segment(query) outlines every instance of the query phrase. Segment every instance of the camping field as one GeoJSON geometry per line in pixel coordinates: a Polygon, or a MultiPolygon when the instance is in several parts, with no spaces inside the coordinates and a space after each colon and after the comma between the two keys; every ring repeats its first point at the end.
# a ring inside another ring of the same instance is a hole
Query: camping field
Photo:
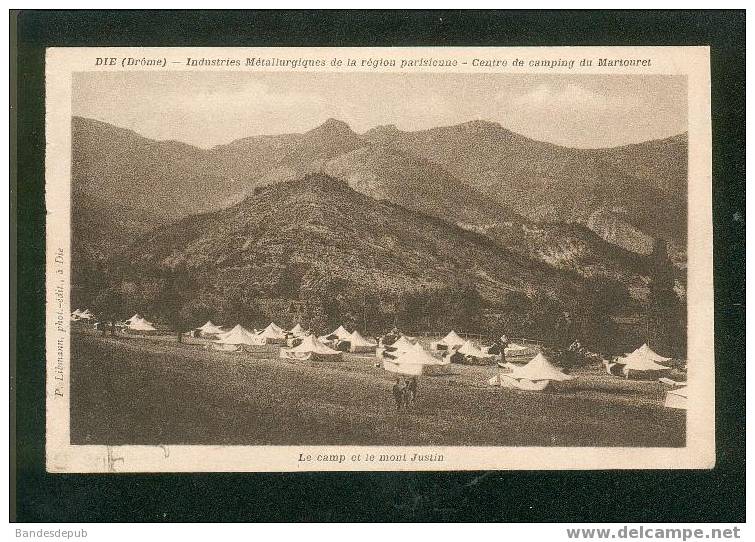
{"type": "Polygon", "coordinates": [[[211,352],[195,339],[179,345],[173,337],[102,336],[88,331],[73,332],[71,348],[71,440],[73,444],[181,444],[288,445],[303,444],[400,445],[641,446],[677,447],[685,444],[685,411],[663,408],[664,388],[657,382],[628,381],[602,373],[597,369],[574,371],[575,378],[565,389],[554,392],[529,392],[490,387],[486,382],[498,370],[493,367],[453,366],[453,375],[420,378],[417,402],[408,410],[397,413],[390,389],[396,378],[375,365],[375,356],[347,355],[341,363],[283,361],[277,358],[272,348],[266,358],[255,354],[211,352]]]}

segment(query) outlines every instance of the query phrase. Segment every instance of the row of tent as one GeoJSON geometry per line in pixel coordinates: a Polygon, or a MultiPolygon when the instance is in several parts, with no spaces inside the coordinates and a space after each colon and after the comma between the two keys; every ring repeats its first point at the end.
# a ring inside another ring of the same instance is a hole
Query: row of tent
{"type": "Polygon", "coordinates": [[[261,331],[250,331],[239,324],[234,327],[229,331],[225,331],[221,328],[208,321],[201,329],[205,334],[216,337],[213,342],[218,345],[223,346],[243,347],[245,345],[252,345],[257,346],[269,344],[284,344],[288,336],[287,332],[272,322],[266,328],[261,331]]]}
{"type": "Polygon", "coordinates": [[[378,345],[362,336],[356,328],[353,332],[349,332],[343,325],[339,325],[333,332],[319,337],[319,340],[326,344],[331,344],[335,346],[340,342],[348,343],[349,351],[353,353],[374,353],[378,345]]]}
{"type": "MultiPolygon", "coordinates": [[[[563,382],[575,378],[564,373],[550,362],[542,353],[538,353],[533,359],[523,366],[516,365],[509,363],[504,364],[504,370],[489,380],[490,385],[527,390],[542,391],[549,387],[552,382],[563,382]]],[[[646,343],[635,351],[621,358],[622,371],[628,378],[635,373],[654,373],[671,369],[656,363],[660,361],[667,361],[671,358],[664,358],[650,349],[646,343]]],[[[688,393],[687,386],[670,381],[670,385],[680,385],[666,392],[664,406],[668,408],[681,409],[687,409],[687,401],[688,393]]]]}
{"type": "MultiPolygon", "coordinates": [[[[439,340],[431,343],[431,350],[449,352],[454,351],[460,353],[466,357],[470,357],[480,360],[491,359],[499,354],[490,352],[490,347],[478,346],[470,340],[462,338],[452,329],[446,336],[439,340]]],[[[510,343],[505,346],[504,351],[506,358],[523,359],[531,359],[539,352],[529,346],[510,343]]]]}
{"type": "Polygon", "coordinates": [[[220,327],[209,321],[196,329],[207,336],[212,336],[216,337],[213,342],[219,345],[234,346],[257,346],[267,344],[288,344],[297,349],[292,352],[300,359],[305,359],[308,352],[314,357],[330,355],[334,352],[341,352],[331,347],[345,341],[350,352],[366,353],[375,351],[377,344],[366,339],[356,330],[349,333],[342,325],[331,333],[320,337],[316,337],[310,334],[300,324],[296,324],[289,332],[272,322],[262,331],[250,331],[239,324],[229,331],[225,331],[220,327]]]}
{"type": "MultiPolygon", "coordinates": [[[[376,348],[376,344],[366,341],[360,346],[359,340],[362,336],[356,331],[346,336],[343,329],[339,329],[337,335],[344,337],[340,340],[351,341],[351,352],[361,348],[370,347],[374,351],[379,350],[382,358],[382,367],[387,371],[398,374],[410,376],[448,374],[451,361],[436,358],[422,348],[420,344],[411,342],[406,336],[402,336],[390,346],[392,355],[385,355],[385,347],[376,348]]],[[[319,337],[312,335],[307,335],[298,346],[286,349],[281,349],[280,357],[286,359],[322,361],[342,360],[342,352],[332,348],[325,343],[323,339],[332,341],[331,335],[319,337]]]]}
{"type": "MultiPolygon", "coordinates": [[[[572,376],[565,374],[551,363],[541,352],[524,366],[518,366],[511,364],[506,364],[507,371],[500,373],[489,380],[490,385],[536,391],[542,391],[551,386],[551,382],[561,382],[572,380],[572,376]]],[[[688,390],[686,384],[667,391],[665,396],[664,407],[678,409],[687,409],[688,390]]]]}
{"type": "MultiPolygon", "coordinates": [[[[302,331],[300,327],[291,330],[291,334],[304,333],[302,340],[296,347],[280,349],[280,358],[307,361],[341,361],[344,353],[329,346],[335,341],[353,341],[352,347],[364,345],[374,349],[381,360],[383,369],[396,374],[411,376],[449,374],[451,365],[449,354],[440,359],[424,349],[415,338],[403,335],[390,345],[376,345],[363,338],[357,331],[350,332],[341,325],[331,333],[318,337],[302,331]]],[[[504,364],[500,373],[489,380],[490,385],[542,392],[555,382],[566,382],[574,378],[551,363],[544,354],[538,353],[523,366],[510,363],[504,364]]],[[[657,370],[655,360],[666,360],[644,345],[622,359],[630,371],[645,370],[657,370]],[[649,358],[654,364],[647,363],[649,358]]],[[[460,343],[450,334],[441,340],[455,351],[474,356],[482,356],[487,354],[465,339],[460,343]]],[[[665,406],[672,408],[686,408],[686,386],[667,391],[665,406]]],[[[286,333],[272,323],[260,334],[286,333]]],[[[241,334],[242,326],[238,326],[221,337],[219,341],[234,342],[230,338],[235,329],[241,334]]],[[[206,330],[213,330],[209,321],[210,326],[202,326],[206,330]]]]}
{"type": "MultiPolygon", "coordinates": [[[[331,333],[318,337],[311,334],[298,323],[289,332],[272,322],[262,331],[250,331],[239,324],[227,331],[209,321],[196,329],[206,336],[214,337],[213,346],[220,350],[239,350],[245,345],[286,344],[293,337],[300,343],[288,348],[280,348],[280,358],[304,361],[342,361],[343,351],[332,348],[342,342],[348,343],[350,352],[376,352],[385,371],[408,376],[449,374],[451,364],[451,354],[455,352],[481,359],[492,357],[485,348],[479,348],[470,341],[463,339],[453,330],[440,340],[431,344],[431,350],[447,352],[441,360],[424,349],[415,338],[403,335],[391,344],[374,343],[366,339],[356,330],[349,332],[343,325],[339,326],[331,333]]],[[[489,385],[527,390],[542,391],[549,387],[552,382],[562,382],[574,379],[554,365],[541,353],[537,353],[523,366],[510,363],[502,364],[502,371],[488,381],[489,385]]],[[[606,364],[606,368],[610,374],[623,374],[628,378],[648,373],[654,374],[671,369],[659,363],[671,360],[654,352],[646,343],[637,349],[606,364]]],[[[664,405],[669,408],[687,409],[687,387],[683,386],[667,391],[664,405]]],[[[121,324],[132,330],[145,332],[156,331],[155,325],[137,313],[121,324]]],[[[90,320],[94,318],[89,309],[74,311],[71,316],[72,320],[90,320]]],[[[529,351],[529,347],[512,344],[505,351],[507,357],[529,351]]]]}
{"type": "Polygon", "coordinates": [[[382,366],[386,371],[407,376],[436,375],[449,374],[451,362],[448,358],[439,359],[428,352],[412,337],[402,335],[390,345],[380,344],[376,351],[382,362],[382,366]]]}
{"type": "Polygon", "coordinates": [[[386,371],[409,376],[447,374],[451,361],[436,358],[411,338],[402,335],[395,342],[389,346],[380,345],[367,340],[356,330],[350,333],[344,326],[340,326],[331,333],[318,337],[310,334],[305,336],[300,344],[291,348],[281,348],[280,357],[284,359],[322,361],[337,361],[342,359],[342,352],[331,347],[341,341],[348,342],[350,352],[376,352],[382,359],[382,366],[386,371]]]}
{"type": "MultiPolygon", "coordinates": [[[[157,331],[157,329],[152,322],[147,320],[137,313],[122,322],[116,324],[118,327],[127,328],[134,331],[146,332],[157,331]]],[[[76,309],[71,314],[71,321],[82,321],[91,322],[97,319],[92,312],[87,309],[82,310],[76,309]]]]}

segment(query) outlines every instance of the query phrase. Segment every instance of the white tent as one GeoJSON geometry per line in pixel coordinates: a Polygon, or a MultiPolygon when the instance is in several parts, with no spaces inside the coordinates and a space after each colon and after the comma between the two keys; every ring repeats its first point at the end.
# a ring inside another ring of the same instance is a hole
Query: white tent
{"type": "Polygon", "coordinates": [[[432,375],[449,374],[450,364],[448,360],[437,359],[423,349],[421,345],[417,344],[404,352],[395,360],[383,359],[383,368],[387,371],[399,374],[414,376],[423,375],[432,375]]]}
{"type": "Polygon", "coordinates": [[[200,331],[204,334],[213,335],[217,335],[223,333],[223,329],[219,326],[217,326],[209,319],[205,324],[195,329],[200,331]]]}
{"type": "Polygon", "coordinates": [[[441,349],[449,349],[454,347],[463,345],[466,342],[452,329],[446,336],[439,341],[431,343],[431,348],[436,350],[441,349]]]}
{"type": "Polygon", "coordinates": [[[216,344],[223,345],[259,345],[260,342],[256,335],[255,335],[239,324],[233,328],[233,329],[226,333],[221,334],[215,342],[216,344]]]}
{"type": "Polygon", "coordinates": [[[670,390],[666,392],[666,396],[664,406],[670,408],[683,409],[687,410],[687,386],[679,388],[670,390]]]}
{"type": "Polygon", "coordinates": [[[507,373],[500,373],[497,378],[497,382],[493,378],[488,382],[505,387],[511,387],[521,389],[542,391],[549,385],[551,381],[563,381],[570,380],[574,377],[565,374],[559,369],[550,363],[545,356],[540,353],[524,366],[517,366],[509,363],[505,366],[511,371],[507,373]]]}
{"type": "Polygon", "coordinates": [[[303,336],[305,333],[305,331],[301,324],[297,323],[290,331],[294,336],[303,336]]]}
{"type": "Polygon", "coordinates": [[[403,335],[397,339],[390,347],[395,349],[399,352],[403,352],[408,350],[416,346],[414,342],[410,341],[407,337],[403,335]]]}
{"type": "Polygon", "coordinates": [[[141,317],[137,318],[132,317],[129,322],[128,327],[130,330],[147,332],[150,331],[156,331],[156,329],[152,323],[141,317]]]}
{"type": "Polygon", "coordinates": [[[280,358],[285,359],[323,361],[342,361],[342,352],[330,348],[321,342],[319,339],[312,335],[309,335],[303,338],[302,343],[295,347],[288,349],[280,349],[280,358]]]}
{"type": "Polygon", "coordinates": [[[256,335],[259,341],[255,344],[284,344],[286,339],[286,332],[272,322],[267,327],[256,335]]]}
{"type": "Polygon", "coordinates": [[[668,361],[670,358],[663,357],[653,351],[647,344],[644,344],[633,352],[622,358],[616,360],[617,364],[623,365],[622,373],[628,377],[633,374],[652,373],[670,370],[670,368],[658,363],[668,361]]]}
{"type": "Polygon", "coordinates": [[[274,331],[278,333],[283,334],[285,335],[286,331],[282,328],[273,322],[272,322],[264,329],[270,329],[268,330],[274,331]]]}
{"type": "Polygon", "coordinates": [[[661,356],[654,351],[645,343],[634,351],[621,358],[616,361],[619,363],[626,363],[621,360],[625,360],[633,356],[638,356],[650,360],[654,362],[668,362],[671,358],[661,356]]]}
{"type": "Polygon", "coordinates": [[[94,315],[88,310],[90,309],[85,309],[79,313],[78,318],[84,320],[88,320],[93,319],[94,315]]]}
{"type": "Polygon", "coordinates": [[[71,314],[71,320],[76,321],[80,319],[81,312],[79,309],[75,309],[71,314]]]}
{"type": "Polygon", "coordinates": [[[139,313],[135,313],[134,315],[123,322],[125,324],[130,324],[131,321],[136,320],[141,320],[142,318],[140,314],[139,313]]]}
{"type": "Polygon", "coordinates": [[[319,338],[322,340],[327,340],[328,337],[335,335],[337,339],[344,340],[348,340],[351,338],[351,334],[345,329],[343,325],[339,325],[333,332],[325,334],[319,338]]]}
{"type": "Polygon", "coordinates": [[[396,358],[406,351],[415,347],[415,343],[411,342],[407,337],[402,335],[391,345],[381,347],[376,350],[377,356],[385,358],[394,359],[396,358]]]}
{"type": "Polygon", "coordinates": [[[484,351],[476,347],[471,341],[468,340],[462,344],[462,345],[457,351],[465,355],[480,359],[492,357],[493,356],[484,351]]]}
{"type": "Polygon", "coordinates": [[[351,335],[349,339],[350,345],[350,351],[353,353],[371,353],[376,351],[377,344],[369,341],[362,336],[356,329],[351,335]]]}

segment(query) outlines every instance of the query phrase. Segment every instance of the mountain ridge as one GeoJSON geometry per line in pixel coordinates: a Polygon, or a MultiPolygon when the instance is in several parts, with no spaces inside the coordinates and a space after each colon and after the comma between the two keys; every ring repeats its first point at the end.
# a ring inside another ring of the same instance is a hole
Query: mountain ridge
{"type": "MultiPolygon", "coordinates": [[[[383,128],[387,141],[371,142],[380,126],[359,135],[344,122],[332,119],[302,134],[284,134],[241,139],[206,151],[186,144],[142,138],[134,131],[76,117],[72,120],[73,140],[72,188],[74,200],[82,200],[76,209],[86,208],[86,195],[106,202],[111,210],[103,211],[101,204],[88,215],[88,227],[78,229],[92,234],[76,236],[83,253],[100,254],[125,245],[129,237],[94,231],[96,213],[113,213],[119,207],[144,210],[149,218],[145,229],[166,225],[188,215],[216,211],[238,203],[267,184],[294,181],[308,174],[323,173],[341,178],[359,192],[444,221],[491,238],[502,249],[587,276],[596,273],[620,280],[642,294],[644,268],[621,250],[647,252],[645,227],[652,221],[633,203],[624,209],[610,198],[618,185],[610,181],[588,191],[583,198],[563,190],[564,181],[545,184],[529,192],[509,186],[505,197],[493,197],[479,180],[480,170],[462,170],[465,180],[453,174],[454,164],[446,165],[390,138],[425,137],[388,126],[383,128]],[[582,205],[578,211],[549,215],[521,203],[534,195],[543,196],[546,209],[582,205]],[[556,226],[550,223],[578,223],[592,230],[594,238],[584,232],[556,226]],[[602,244],[606,240],[620,248],[612,251],[602,244]],[[636,236],[633,232],[635,219],[640,221],[636,236]],[[117,243],[106,242],[109,236],[117,243]]],[[[636,178],[619,170],[632,168],[632,156],[660,158],[669,147],[678,152],[687,140],[683,134],[647,145],[622,147],[614,154],[582,156],[581,151],[570,153],[562,171],[579,176],[587,162],[595,169],[607,160],[613,160],[630,198],[641,203],[649,198],[646,183],[633,187],[636,178]]],[[[454,125],[453,130],[466,135],[453,161],[464,162],[465,154],[482,152],[470,138],[482,134],[485,145],[491,145],[490,133],[502,136],[494,140],[531,141],[494,123],[480,120],[454,125]]],[[[666,198],[658,188],[650,199],[659,200],[645,209],[651,218],[666,198]]],[[[450,137],[443,127],[431,129],[439,139],[438,148],[447,153],[442,143],[450,137]]],[[[655,168],[639,166],[634,167],[640,177],[655,168]]],[[[103,230],[112,227],[112,221],[102,218],[103,230]]],[[[542,142],[546,149],[558,147],[542,142]]],[[[668,170],[678,175],[679,168],[668,170]]]]}
{"type": "Polygon", "coordinates": [[[381,290],[406,290],[454,282],[460,277],[474,281],[485,300],[494,301],[511,292],[525,293],[534,282],[554,296],[579,295],[582,283],[573,276],[506,250],[486,236],[459,228],[440,219],[409,210],[388,201],[379,201],[354,190],[343,181],[321,174],[310,174],[301,179],[265,186],[231,207],[191,216],[143,235],[116,256],[115,261],[132,268],[180,267],[196,271],[202,277],[201,282],[217,288],[233,289],[243,283],[272,296],[273,285],[291,264],[305,269],[304,274],[314,278],[329,277],[343,281],[358,291],[381,290]]]}

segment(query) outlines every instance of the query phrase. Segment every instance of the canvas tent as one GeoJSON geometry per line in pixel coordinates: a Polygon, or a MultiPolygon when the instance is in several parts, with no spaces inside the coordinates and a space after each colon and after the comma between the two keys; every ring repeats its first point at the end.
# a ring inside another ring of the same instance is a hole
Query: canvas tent
{"type": "Polygon", "coordinates": [[[409,376],[449,374],[450,364],[449,360],[443,360],[435,358],[418,344],[405,351],[397,359],[383,359],[383,367],[386,371],[409,376]]]}
{"type": "Polygon", "coordinates": [[[303,336],[305,333],[305,331],[301,324],[297,323],[289,332],[295,336],[303,336]]]}
{"type": "Polygon", "coordinates": [[[397,350],[395,351],[403,352],[414,347],[416,345],[411,341],[405,336],[401,336],[389,347],[397,350]]]}
{"type": "Polygon", "coordinates": [[[245,345],[256,345],[260,344],[256,336],[238,323],[233,329],[226,333],[221,334],[214,342],[216,349],[227,350],[239,350],[245,345]]]}
{"type": "Polygon", "coordinates": [[[78,314],[78,319],[85,320],[89,320],[93,319],[94,315],[87,309],[85,309],[78,314]]]}
{"type": "Polygon", "coordinates": [[[459,347],[457,351],[463,355],[472,357],[478,359],[483,359],[493,357],[491,355],[481,349],[476,347],[472,341],[467,340],[459,347]]]}
{"type": "Polygon", "coordinates": [[[552,381],[561,382],[574,378],[565,374],[551,363],[542,353],[538,353],[530,362],[523,366],[518,366],[511,364],[506,364],[506,368],[510,371],[506,373],[502,372],[498,375],[488,382],[493,385],[529,390],[541,391],[547,388],[552,381]]]}
{"type": "Polygon", "coordinates": [[[335,336],[338,340],[350,340],[351,334],[345,329],[343,325],[339,325],[333,332],[327,334],[320,337],[320,339],[324,341],[329,340],[328,338],[335,336]]]}
{"type": "Polygon", "coordinates": [[[446,350],[455,347],[463,345],[465,341],[452,329],[446,336],[439,341],[431,343],[431,348],[437,350],[446,350]]]}
{"type": "Polygon", "coordinates": [[[71,314],[71,320],[75,321],[79,320],[81,313],[82,312],[78,309],[75,309],[71,314]]]}
{"type": "Polygon", "coordinates": [[[402,335],[391,345],[387,346],[383,346],[377,349],[376,352],[379,357],[391,359],[395,359],[408,350],[414,347],[415,343],[411,342],[407,337],[402,335]]]}
{"type": "Polygon", "coordinates": [[[218,335],[223,333],[223,329],[219,326],[216,326],[212,321],[208,320],[206,323],[196,329],[200,331],[205,335],[218,335]]]}
{"type": "Polygon", "coordinates": [[[270,329],[268,330],[274,331],[278,333],[283,334],[285,335],[286,331],[282,328],[273,322],[272,322],[264,329],[270,329]]]}
{"type": "Polygon", "coordinates": [[[136,318],[132,317],[129,321],[128,325],[128,329],[135,331],[148,332],[152,331],[156,331],[156,329],[151,322],[141,317],[136,318]]]}
{"type": "Polygon", "coordinates": [[[356,329],[351,335],[349,339],[350,344],[349,348],[352,353],[372,353],[376,351],[377,344],[369,341],[362,336],[356,329]]]}
{"type": "Polygon", "coordinates": [[[660,372],[667,371],[671,369],[657,362],[664,362],[670,359],[659,355],[650,348],[647,344],[644,344],[633,352],[622,358],[617,359],[616,363],[623,366],[622,373],[628,378],[646,378],[655,379],[660,372]]]}
{"type": "Polygon", "coordinates": [[[664,406],[668,408],[683,409],[687,410],[687,386],[679,388],[670,390],[666,392],[666,396],[664,406]]]}
{"type": "Polygon", "coordinates": [[[329,347],[322,343],[319,339],[312,335],[307,335],[298,346],[292,348],[280,350],[280,357],[284,359],[322,361],[342,361],[342,353],[329,347]]]}
{"type": "Polygon", "coordinates": [[[640,356],[644,358],[652,361],[661,363],[669,361],[671,358],[662,356],[658,354],[654,351],[645,343],[644,344],[631,353],[618,360],[621,364],[621,360],[629,358],[631,356],[640,356]]]}
{"type": "Polygon", "coordinates": [[[258,340],[256,344],[284,344],[286,339],[286,334],[284,330],[271,322],[267,327],[256,335],[258,340]]]}

